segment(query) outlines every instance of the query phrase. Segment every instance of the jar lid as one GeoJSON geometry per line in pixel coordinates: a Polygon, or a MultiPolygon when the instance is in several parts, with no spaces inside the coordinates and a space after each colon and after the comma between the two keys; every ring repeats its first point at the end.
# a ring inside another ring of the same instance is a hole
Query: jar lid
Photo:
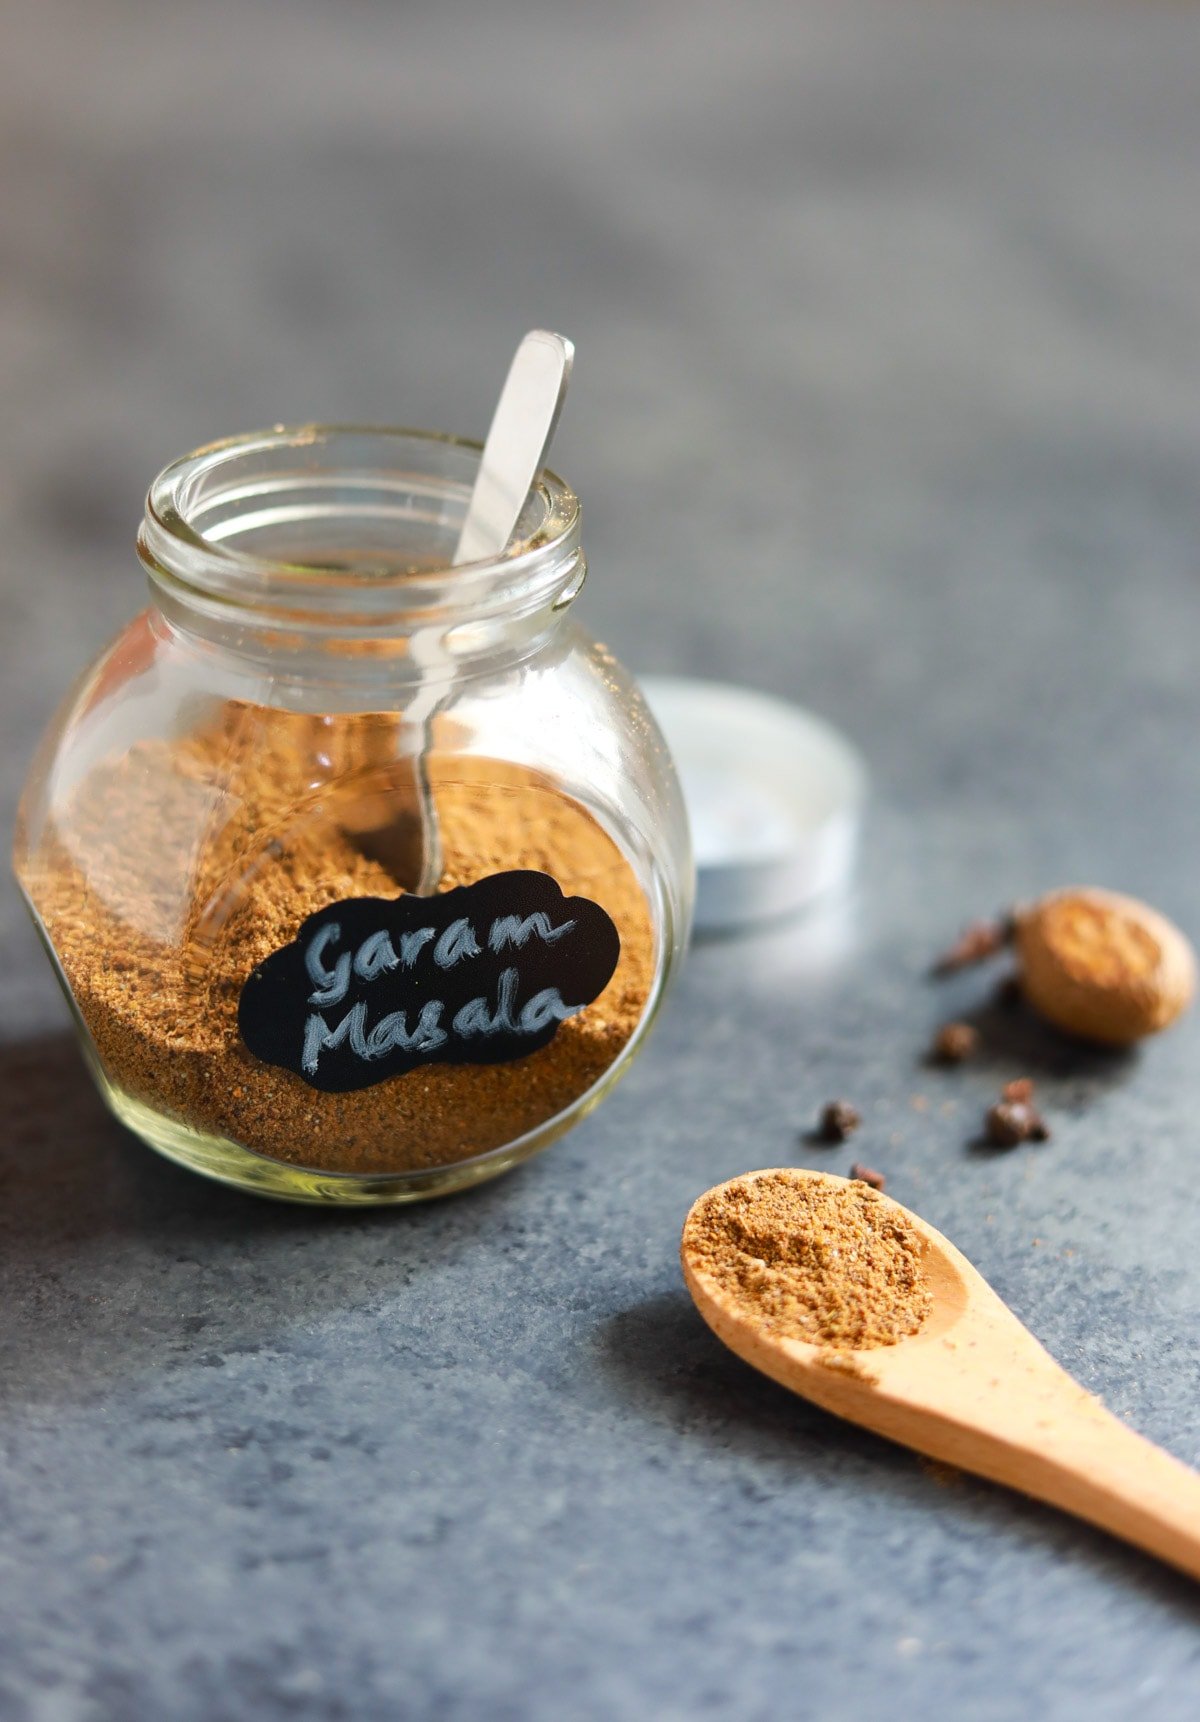
{"type": "Polygon", "coordinates": [[[727,930],[795,912],[848,880],[855,863],[867,778],[863,757],[842,734],[816,715],[775,697],[723,683],[667,676],[642,677],[642,690],[674,756],[690,821],[697,871],[696,927],[702,931],[727,930]]]}

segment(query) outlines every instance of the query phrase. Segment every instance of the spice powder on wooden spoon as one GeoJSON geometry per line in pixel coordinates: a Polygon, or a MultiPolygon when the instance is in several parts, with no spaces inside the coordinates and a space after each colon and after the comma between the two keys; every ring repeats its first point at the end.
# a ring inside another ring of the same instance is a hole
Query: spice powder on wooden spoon
{"type": "Polygon", "coordinates": [[[934,1302],[922,1264],[922,1242],[905,1215],[863,1182],[855,1181],[835,1188],[775,1175],[735,1181],[710,1191],[693,1209],[684,1231],[682,1249],[687,1266],[712,1278],[747,1318],[779,1336],[825,1346],[865,1349],[893,1344],[918,1330],[934,1302]]]}

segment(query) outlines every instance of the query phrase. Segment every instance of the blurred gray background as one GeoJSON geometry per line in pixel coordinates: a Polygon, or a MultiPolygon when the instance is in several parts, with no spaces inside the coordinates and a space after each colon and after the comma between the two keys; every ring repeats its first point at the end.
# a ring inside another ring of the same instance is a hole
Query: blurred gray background
{"type": "MultiPolygon", "coordinates": [[[[1014,798],[1028,770],[1086,772],[1089,792],[1112,793],[1104,746],[1130,719],[1106,697],[1101,657],[1088,710],[1064,710],[1054,679],[1063,651],[1086,652],[1089,614],[1104,606],[1125,649],[1142,650],[1167,593],[1194,623],[1200,410],[1199,15],[1189,6],[622,4],[588,7],[241,0],[193,6],[48,2],[7,9],[2,94],[4,639],[15,774],[66,673],[142,600],[131,542],[147,481],[166,460],[208,439],[276,421],[362,419],[483,432],[514,341],[533,323],[563,328],[578,343],[578,372],[554,458],[585,500],[591,626],[639,667],[723,674],[798,697],[830,713],[869,746],[882,781],[971,777],[959,723],[945,720],[965,688],[1010,747],[986,794],[1014,798]]],[[[1152,651],[1189,652],[1190,625],[1152,651]]]]}
{"type": "Polygon", "coordinates": [[[920,971],[961,918],[1073,877],[1133,889],[1200,931],[1200,580],[1200,11],[1187,4],[648,3],[467,5],[298,0],[9,0],[0,17],[0,795],[8,817],[38,735],[70,679],[144,597],[131,546],[147,482],[165,461],[210,438],[283,420],[383,420],[482,434],[513,345],[531,324],[561,327],[579,350],[554,462],[583,495],[590,575],[583,618],[636,668],[724,676],[801,700],[842,724],[868,755],[875,786],[860,896],[839,940],[813,925],[697,950],[654,1044],[617,1096],[545,1161],[459,1205],[348,1223],[259,1207],[161,1166],[102,1117],[66,1036],[64,1011],[11,886],[0,895],[0,1070],[9,1112],[0,1165],[3,1369],[0,1714],[4,1722],[298,1717],[576,1718],[1195,1717],[1200,1659],[1193,1590],[1101,1538],[974,1482],[943,1489],[910,1459],[796,1404],[722,1355],[684,1302],[673,1255],[685,1208],[704,1185],[753,1165],[812,1158],[797,1134],[831,1093],[856,1097],[871,1119],[857,1150],[969,1253],[1066,1364],[1146,1432],[1195,1461],[1198,1044],[1194,1024],[1133,1062],[1077,1061],[1022,1041],[948,1090],[914,1068],[929,1028],[968,995],[930,998],[920,971]],[[1054,1149],[986,1159],[963,1145],[1000,1078],[1032,1067],[1057,1124],[1054,1149]]]}

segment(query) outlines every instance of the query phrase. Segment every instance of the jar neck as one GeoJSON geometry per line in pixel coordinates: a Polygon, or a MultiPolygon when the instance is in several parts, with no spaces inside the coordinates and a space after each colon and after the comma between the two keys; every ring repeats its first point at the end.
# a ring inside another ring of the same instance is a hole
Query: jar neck
{"type": "Polygon", "coordinates": [[[578,500],[563,482],[547,470],[539,474],[505,554],[453,567],[451,562],[480,461],[480,445],[424,432],[310,425],[241,437],[206,447],[163,470],[150,489],[137,546],[158,608],[171,627],[287,679],[329,678],[366,682],[385,673],[388,686],[452,682],[530,654],[557,628],[585,578],[578,500]]]}

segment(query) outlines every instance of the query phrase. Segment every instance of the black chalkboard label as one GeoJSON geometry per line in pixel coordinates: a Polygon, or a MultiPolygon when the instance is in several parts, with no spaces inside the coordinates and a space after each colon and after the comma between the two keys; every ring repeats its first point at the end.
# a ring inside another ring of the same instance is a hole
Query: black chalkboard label
{"type": "Polygon", "coordinates": [[[330,905],[306,919],[293,942],[275,951],[253,970],[240,994],[238,1018],[242,1040],[258,1059],[290,1069],[312,1087],[329,1092],[354,1091],[430,1063],[499,1063],[523,1057],[551,1042],[562,1021],[597,999],[615,972],[621,944],[614,922],[598,904],[584,897],[566,897],[549,874],[523,870],[495,874],[474,884],[426,897],[353,898],[330,905]]]}

